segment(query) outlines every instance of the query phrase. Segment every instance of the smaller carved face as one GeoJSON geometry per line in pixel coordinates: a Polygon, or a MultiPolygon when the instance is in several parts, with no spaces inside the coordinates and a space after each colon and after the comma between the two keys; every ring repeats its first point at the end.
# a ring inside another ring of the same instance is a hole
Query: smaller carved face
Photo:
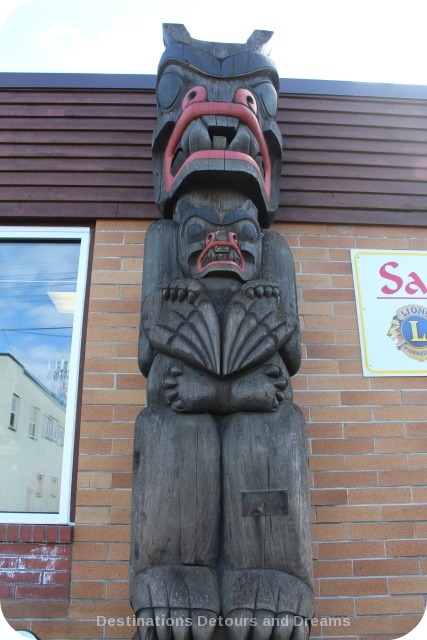
{"type": "Polygon", "coordinates": [[[209,276],[230,276],[235,277],[245,282],[255,277],[259,273],[261,262],[261,230],[259,224],[247,211],[241,210],[231,212],[222,220],[212,212],[198,209],[187,213],[180,226],[179,245],[180,266],[185,276],[199,279],[209,276]]]}

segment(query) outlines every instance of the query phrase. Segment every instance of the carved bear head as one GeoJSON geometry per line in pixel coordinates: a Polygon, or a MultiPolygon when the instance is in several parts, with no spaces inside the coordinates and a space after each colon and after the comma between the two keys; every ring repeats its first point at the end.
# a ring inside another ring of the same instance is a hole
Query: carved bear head
{"type": "Polygon", "coordinates": [[[157,86],[158,118],[153,137],[153,152],[155,199],[166,218],[171,216],[176,199],[190,188],[203,186],[228,185],[238,189],[256,204],[261,227],[270,226],[278,205],[282,154],[282,138],[275,119],[277,108],[278,75],[273,63],[263,52],[264,45],[271,39],[272,32],[255,31],[245,44],[213,43],[192,39],[183,25],[164,25],[165,51],[159,63],[157,86]]]}

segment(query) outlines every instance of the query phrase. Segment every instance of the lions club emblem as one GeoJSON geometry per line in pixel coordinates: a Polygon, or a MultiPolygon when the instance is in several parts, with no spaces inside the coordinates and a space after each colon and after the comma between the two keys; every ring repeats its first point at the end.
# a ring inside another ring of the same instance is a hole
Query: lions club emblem
{"type": "Polygon", "coordinates": [[[396,348],[403,352],[407,356],[418,361],[423,361],[427,360],[427,308],[416,305],[407,305],[398,309],[392,319],[387,335],[394,340],[396,348]]]}

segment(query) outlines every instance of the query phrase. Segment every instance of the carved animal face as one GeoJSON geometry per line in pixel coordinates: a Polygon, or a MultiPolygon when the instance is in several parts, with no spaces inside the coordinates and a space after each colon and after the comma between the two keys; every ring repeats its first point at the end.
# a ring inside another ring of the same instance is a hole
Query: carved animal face
{"type": "Polygon", "coordinates": [[[255,217],[249,212],[242,209],[230,212],[221,219],[211,211],[204,211],[200,209],[194,209],[187,212],[180,225],[179,238],[179,257],[181,269],[185,276],[198,279],[213,275],[233,276],[245,282],[256,277],[260,269],[261,261],[261,229],[255,217]]]}
{"type": "Polygon", "coordinates": [[[282,138],[276,123],[278,76],[272,62],[258,50],[250,49],[250,40],[244,45],[217,45],[221,48],[215,56],[213,44],[192,39],[186,31],[188,37],[177,41],[176,34],[171,38],[159,66],[157,91],[158,121],[153,136],[153,156],[156,200],[167,217],[171,215],[171,209],[177,197],[196,184],[210,187],[220,181],[222,185],[237,187],[255,203],[259,211],[261,226],[269,226],[278,204],[281,163],[282,138]]]}

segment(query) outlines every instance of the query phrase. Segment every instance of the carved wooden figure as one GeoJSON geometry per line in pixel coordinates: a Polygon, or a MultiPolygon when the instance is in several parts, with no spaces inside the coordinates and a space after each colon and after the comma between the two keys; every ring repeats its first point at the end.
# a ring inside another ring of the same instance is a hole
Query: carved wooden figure
{"type": "Polygon", "coordinates": [[[293,404],[290,378],[300,366],[300,341],[293,260],[289,248],[278,234],[268,229],[278,204],[282,141],[276,121],[278,78],[274,65],[262,51],[272,33],[255,31],[246,44],[213,43],[194,40],[182,25],[164,25],[165,52],[160,62],[157,88],[158,123],[152,139],[156,199],[165,217],[148,228],[145,246],[143,296],[139,351],[139,368],[148,379],[147,406],[136,420],[134,459],[131,556],[131,601],[139,627],[134,639],[148,637],[203,640],[226,634],[233,640],[307,639],[310,619],[313,614],[313,599],[305,421],[299,408],[293,404]]]}

